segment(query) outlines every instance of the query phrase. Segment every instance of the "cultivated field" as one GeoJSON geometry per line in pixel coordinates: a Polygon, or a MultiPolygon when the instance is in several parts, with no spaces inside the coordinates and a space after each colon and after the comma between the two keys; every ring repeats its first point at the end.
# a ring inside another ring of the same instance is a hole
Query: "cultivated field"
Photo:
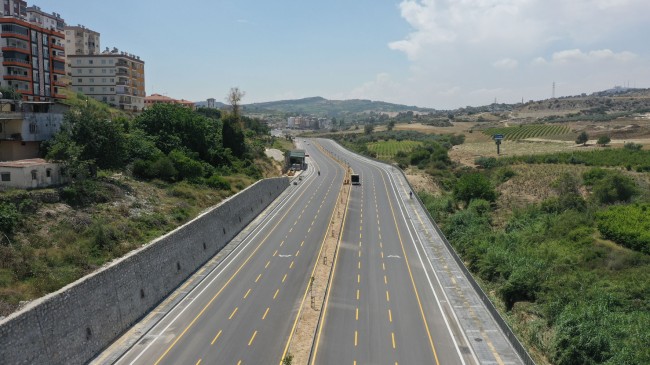
{"type": "Polygon", "coordinates": [[[371,143],[368,144],[368,151],[375,152],[378,158],[391,158],[395,156],[398,152],[403,152],[408,153],[417,146],[421,145],[421,142],[405,140],[401,141],[391,140],[383,141],[371,143]]]}
{"type": "Polygon", "coordinates": [[[538,138],[548,136],[558,136],[571,133],[571,129],[567,126],[562,124],[542,125],[526,125],[522,124],[518,126],[495,128],[489,128],[482,131],[482,133],[491,137],[497,134],[502,134],[505,140],[517,140],[529,138],[538,138]]]}

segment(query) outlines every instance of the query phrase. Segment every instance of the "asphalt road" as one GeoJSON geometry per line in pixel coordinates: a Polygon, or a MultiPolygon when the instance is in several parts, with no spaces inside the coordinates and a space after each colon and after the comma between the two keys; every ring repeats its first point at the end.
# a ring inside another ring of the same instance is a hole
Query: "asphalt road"
{"type": "Polygon", "coordinates": [[[254,232],[157,324],[116,362],[123,364],[279,364],[293,330],[312,270],[324,239],[343,178],[343,169],[321,153],[312,145],[305,145],[309,158],[309,167],[297,185],[290,185],[289,192],[280,197],[285,201],[256,228],[254,232]]]}

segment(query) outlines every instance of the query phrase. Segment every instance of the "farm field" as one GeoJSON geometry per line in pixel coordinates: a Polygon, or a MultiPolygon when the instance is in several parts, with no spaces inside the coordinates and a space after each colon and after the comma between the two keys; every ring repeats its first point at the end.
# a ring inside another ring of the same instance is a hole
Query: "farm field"
{"type": "Polygon", "coordinates": [[[421,145],[421,142],[405,140],[404,141],[388,140],[389,141],[384,141],[369,143],[367,147],[369,151],[376,153],[378,158],[391,158],[395,156],[399,151],[403,152],[408,153],[416,147],[421,145]]]}
{"type": "Polygon", "coordinates": [[[517,140],[529,138],[537,138],[547,136],[557,136],[571,133],[571,129],[565,125],[554,124],[556,125],[521,125],[514,127],[509,127],[489,128],[482,131],[484,135],[492,136],[496,134],[503,134],[506,141],[507,140],[517,140]]]}

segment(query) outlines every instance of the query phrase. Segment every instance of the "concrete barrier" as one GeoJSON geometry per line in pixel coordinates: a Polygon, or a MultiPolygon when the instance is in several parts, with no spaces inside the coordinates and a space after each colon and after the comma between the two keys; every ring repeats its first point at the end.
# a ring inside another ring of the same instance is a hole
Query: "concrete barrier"
{"type": "Polygon", "coordinates": [[[90,360],[155,306],[219,251],[274,200],[289,185],[288,178],[274,178],[260,181],[209,210],[193,220],[103,268],[53,293],[32,302],[21,310],[0,321],[0,364],[83,364],[90,360]]]}

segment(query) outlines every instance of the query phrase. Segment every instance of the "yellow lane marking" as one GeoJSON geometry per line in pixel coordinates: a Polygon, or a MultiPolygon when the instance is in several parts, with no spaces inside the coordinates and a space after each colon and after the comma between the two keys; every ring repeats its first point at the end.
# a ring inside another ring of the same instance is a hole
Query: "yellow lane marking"
{"type": "Polygon", "coordinates": [[[358,257],[361,257],[361,250],[359,250],[358,255],[358,257]]]}
{"type": "Polygon", "coordinates": [[[356,316],[355,317],[358,322],[358,320],[359,310],[357,306],[356,309],[356,316]]]}
{"type": "Polygon", "coordinates": [[[228,320],[232,319],[235,314],[238,310],[238,307],[236,307],[231,314],[228,319],[230,319],[228,320]]]}
{"type": "MultiPolygon", "coordinates": [[[[348,193],[347,200],[342,219],[343,220],[343,224],[341,228],[337,242],[334,261],[332,268],[332,275],[331,279],[333,282],[335,276],[339,253],[340,248],[340,244],[342,240],[342,235],[345,230],[345,223],[350,201],[350,195],[351,189],[348,189],[348,193]]],[[[326,318],[330,294],[329,286],[326,291],[325,302],[322,317],[323,323],[319,327],[314,346],[314,351],[311,363],[312,365],[316,362],[319,346],[320,338],[322,331],[322,329],[325,325],[326,318]]],[[[330,229],[332,219],[334,215],[334,210],[332,210],[332,214],[329,221],[328,227],[326,233],[330,229]]],[[[287,344],[283,356],[284,357],[288,349],[289,342],[287,344]]],[[[357,300],[359,296],[359,292],[357,289],[357,300]]],[[[303,297],[303,303],[305,299],[307,292],[305,292],[305,297],[303,297]]],[[[327,233],[323,239],[323,241],[325,240],[327,233]]],[[[295,328],[295,322],[293,331],[295,328]]],[[[340,192],[338,198],[340,197],[340,192]]],[[[291,336],[289,340],[291,340],[291,336]]]]}
{"type": "Polygon", "coordinates": [[[277,256],[278,250],[276,250],[273,255],[275,258],[276,254],[277,256]]]}
{"type": "Polygon", "coordinates": [[[360,283],[360,274],[358,274],[358,277],[357,280],[358,278],[357,282],[360,283]]]}
{"type": "Polygon", "coordinates": [[[360,239],[362,239],[362,233],[360,233],[359,236],[360,239]]]}
{"type": "Polygon", "coordinates": [[[356,299],[359,300],[360,295],[360,291],[358,288],[356,294],[356,299]]]}
{"type": "Polygon", "coordinates": [[[308,228],[308,234],[311,230],[311,227],[308,228]]]}
{"type": "Polygon", "coordinates": [[[291,233],[293,231],[293,227],[291,227],[289,231],[291,233]]]}
{"type": "Polygon", "coordinates": [[[215,341],[216,343],[217,341],[221,335],[221,330],[219,330],[219,334],[218,332],[216,336],[215,335],[213,339],[212,338],[212,342],[210,342],[210,346],[214,345],[215,341]]]}
{"type": "Polygon", "coordinates": [[[381,252],[381,258],[383,259],[384,258],[384,254],[382,250],[381,252]]]}
{"type": "Polygon", "coordinates": [[[253,342],[257,334],[257,330],[256,332],[255,330],[248,344],[248,347],[249,345],[250,347],[253,342]]]}
{"type": "Polygon", "coordinates": [[[389,292],[390,291],[386,290],[386,299],[389,303],[390,301],[390,297],[389,292]]]}
{"type": "Polygon", "coordinates": [[[297,251],[296,252],[296,256],[297,258],[299,254],[300,256],[300,250],[299,250],[297,251]]]}
{"type": "Polygon", "coordinates": [[[237,365],[241,365],[242,364],[242,360],[239,360],[237,364],[237,365]]]}
{"type": "Polygon", "coordinates": [[[199,359],[196,363],[195,365],[199,365],[201,363],[202,359],[199,359]]]}
{"type": "Polygon", "coordinates": [[[386,285],[387,283],[387,277],[388,276],[384,275],[384,281],[386,285]]]}
{"type": "Polygon", "coordinates": [[[392,314],[391,309],[388,309],[389,322],[392,322],[392,314]]]}
{"type": "Polygon", "coordinates": [[[250,293],[252,289],[250,287],[243,297],[243,299],[246,299],[249,294],[250,293]]]}
{"type": "Polygon", "coordinates": [[[391,332],[392,341],[392,345],[393,349],[396,349],[396,345],[394,332],[391,332]]]}
{"type": "Polygon", "coordinates": [[[291,269],[293,267],[294,263],[294,261],[292,261],[289,267],[291,269]]]}
{"type": "Polygon", "coordinates": [[[262,317],[262,320],[264,320],[268,313],[270,308],[268,306],[265,312],[262,317]]]}
{"type": "MultiPolygon", "coordinates": [[[[406,265],[418,304],[422,320],[425,326],[425,330],[427,334],[430,346],[432,350],[436,364],[439,365],[439,362],[437,354],[429,328],[428,324],[414,279],[410,265],[408,259],[403,241],[399,227],[397,223],[396,215],[392,204],[392,200],[389,198],[388,200],[391,211],[393,218],[394,223],[396,228],[399,240],[406,265]]],[[[384,184],[386,195],[390,197],[385,179],[383,174],[381,174],[382,180],[384,184]]]]}
{"type": "Polygon", "coordinates": [[[268,267],[270,264],[270,260],[266,263],[265,268],[269,268],[268,267]]]}
{"type": "Polygon", "coordinates": [[[211,345],[215,345],[214,344],[220,336],[222,334],[222,330],[219,330],[219,331],[216,335],[211,342],[211,345]]]}
{"type": "Polygon", "coordinates": [[[280,247],[282,247],[285,242],[284,239],[282,242],[281,240],[280,247]]]}
{"type": "Polygon", "coordinates": [[[304,245],[305,241],[303,240],[300,245],[302,247],[304,245]]]}
{"type": "Polygon", "coordinates": [[[282,280],[282,282],[286,282],[285,281],[287,277],[287,274],[285,274],[282,280]]]}
{"type": "Polygon", "coordinates": [[[355,331],[354,342],[354,346],[356,347],[358,343],[358,333],[356,329],[355,331]]]}
{"type": "Polygon", "coordinates": [[[277,299],[276,298],[279,292],[279,289],[277,289],[273,297],[273,299],[277,299]]]}
{"type": "Polygon", "coordinates": [[[383,263],[382,261],[382,269],[385,271],[386,270],[385,265],[384,261],[383,263]]]}
{"type": "Polygon", "coordinates": [[[259,274],[255,280],[255,283],[257,283],[261,277],[262,274],[259,274]]]}
{"type": "Polygon", "coordinates": [[[384,249],[383,248],[383,244],[380,240],[379,246],[380,244],[380,248],[384,249]]]}
{"type": "Polygon", "coordinates": [[[361,263],[359,260],[358,265],[358,269],[361,269],[361,263]]]}

